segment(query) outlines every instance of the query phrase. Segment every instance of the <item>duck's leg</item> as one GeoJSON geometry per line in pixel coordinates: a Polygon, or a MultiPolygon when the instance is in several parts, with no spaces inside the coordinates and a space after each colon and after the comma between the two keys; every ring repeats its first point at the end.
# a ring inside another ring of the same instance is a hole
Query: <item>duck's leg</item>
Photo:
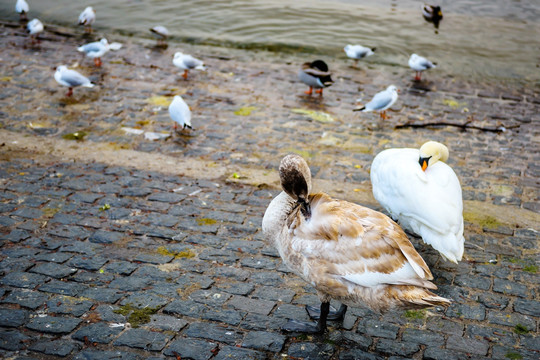
{"type": "Polygon", "coordinates": [[[309,86],[309,90],[307,90],[306,89],[305,94],[309,95],[313,95],[312,94],[313,89],[312,86],[309,86]]]}
{"type": "MultiPolygon", "coordinates": [[[[337,320],[342,320],[344,317],[347,310],[347,305],[342,304],[338,310],[333,309],[335,310],[330,309],[328,314],[327,319],[332,321],[337,320]]],[[[312,306],[306,306],[306,310],[311,319],[319,319],[321,313],[319,308],[312,306]]]]}
{"type": "Polygon", "coordinates": [[[319,334],[323,333],[326,329],[327,319],[329,313],[330,307],[330,303],[328,302],[321,303],[318,322],[315,324],[307,322],[303,322],[294,320],[289,320],[281,329],[290,332],[297,332],[304,333],[319,334]]]}

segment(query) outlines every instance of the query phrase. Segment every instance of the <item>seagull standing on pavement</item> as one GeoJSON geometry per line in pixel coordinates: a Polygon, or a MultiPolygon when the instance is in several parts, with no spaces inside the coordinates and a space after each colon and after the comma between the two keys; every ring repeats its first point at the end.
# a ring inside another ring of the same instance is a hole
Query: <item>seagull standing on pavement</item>
{"type": "Polygon", "coordinates": [[[80,25],[84,25],[85,29],[85,32],[90,33],[92,32],[92,27],[91,27],[95,20],[96,13],[93,8],[90,6],[86,8],[85,8],[83,12],[80,15],[78,20],[78,24],[80,25]]]}
{"type": "Polygon", "coordinates": [[[173,127],[176,132],[178,125],[182,128],[179,130],[183,130],[187,128],[192,129],[191,122],[191,112],[188,106],[181,96],[176,95],[168,108],[170,116],[174,122],[174,126],[173,127]]]}
{"type": "Polygon", "coordinates": [[[40,42],[37,39],[39,33],[43,32],[44,28],[43,24],[42,23],[39,19],[36,18],[27,23],[27,30],[30,35],[31,41],[33,45],[36,41],[40,42]]]}
{"type": "Polygon", "coordinates": [[[356,67],[359,60],[369,56],[373,55],[376,49],[375,47],[371,48],[365,47],[361,45],[353,45],[349,44],[344,47],[345,52],[348,57],[354,59],[354,66],[356,67]]]}
{"type": "Polygon", "coordinates": [[[29,10],[29,6],[27,2],[24,0],[17,0],[15,8],[16,12],[19,13],[21,22],[23,20],[27,20],[27,14],[29,10]]]}
{"type": "Polygon", "coordinates": [[[94,59],[94,64],[98,67],[102,65],[101,57],[110,50],[117,50],[121,48],[122,44],[116,42],[109,44],[107,39],[103,38],[97,42],[92,42],[81,46],[76,49],[80,52],[85,52],[86,56],[94,59]]]}
{"type": "Polygon", "coordinates": [[[380,117],[384,120],[388,118],[386,114],[386,110],[394,104],[398,97],[398,88],[394,85],[389,85],[387,89],[376,94],[375,95],[372,100],[360,108],[353,109],[353,111],[361,111],[365,112],[370,111],[380,111],[380,117]]]}
{"type": "Polygon", "coordinates": [[[73,88],[80,86],[92,88],[94,85],[90,80],[81,74],[74,70],[68,69],[66,66],[62,65],[58,66],[54,75],[55,80],[60,84],[69,88],[69,92],[65,95],[69,97],[73,95],[73,88]]]}
{"type": "Polygon", "coordinates": [[[416,71],[415,81],[420,81],[421,79],[421,73],[426,70],[436,67],[436,63],[434,63],[423,57],[416,54],[412,54],[409,59],[408,63],[411,68],[416,71]]]}
{"type": "Polygon", "coordinates": [[[154,35],[157,39],[157,45],[160,46],[165,45],[167,39],[170,34],[167,28],[163,26],[159,25],[155,26],[149,30],[154,34],[154,35]]]}
{"type": "Polygon", "coordinates": [[[204,71],[206,69],[202,61],[193,57],[193,56],[186,54],[181,53],[183,52],[175,52],[173,60],[173,64],[184,71],[183,75],[184,79],[187,79],[189,69],[190,70],[195,69],[204,71]]]}

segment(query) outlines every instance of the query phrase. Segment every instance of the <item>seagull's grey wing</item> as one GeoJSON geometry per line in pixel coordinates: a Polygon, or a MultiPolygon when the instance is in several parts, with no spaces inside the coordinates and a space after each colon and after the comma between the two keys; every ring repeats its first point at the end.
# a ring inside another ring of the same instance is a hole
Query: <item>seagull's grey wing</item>
{"type": "Polygon", "coordinates": [[[382,110],[389,106],[391,106],[390,105],[392,101],[392,94],[386,91],[382,91],[384,92],[377,93],[371,101],[365,105],[366,109],[373,110],[382,110]]]}
{"type": "Polygon", "coordinates": [[[94,43],[89,43],[81,46],[80,48],[82,48],[84,52],[88,53],[89,52],[99,52],[101,49],[103,45],[101,43],[97,42],[92,42],[94,43]]]}
{"type": "Polygon", "coordinates": [[[434,67],[434,64],[430,61],[424,58],[419,63],[419,65],[425,68],[425,69],[429,69],[434,67]]]}
{"type": "Polygon", "coordinates": [[[89,79],[77,72],[73,70],[67,70],[62,73],[61,79],[71,86],[74,87],[82,85],[87,83],[90,82],[89,79]]]}
{"type": "Polygon", "coordinates": [[[202,61],[199,60],[194,58],[191,56],[186,56],[184,59],[184,63],[187,68],[192,69],[198,67],[196,66],[202,65],[202,61]]]}

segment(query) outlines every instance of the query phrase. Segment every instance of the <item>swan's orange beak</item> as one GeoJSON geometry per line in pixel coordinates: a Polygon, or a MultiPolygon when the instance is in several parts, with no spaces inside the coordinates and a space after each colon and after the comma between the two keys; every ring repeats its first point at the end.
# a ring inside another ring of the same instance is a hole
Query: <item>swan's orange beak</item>
{"type": "Polygon", "coordinates": [[[427,169],[429,160],[431,157],[431,156],[429,157],[420,157],[419,159],[419,163],[422,169],[422,171],[425,171],[427,169]]]}

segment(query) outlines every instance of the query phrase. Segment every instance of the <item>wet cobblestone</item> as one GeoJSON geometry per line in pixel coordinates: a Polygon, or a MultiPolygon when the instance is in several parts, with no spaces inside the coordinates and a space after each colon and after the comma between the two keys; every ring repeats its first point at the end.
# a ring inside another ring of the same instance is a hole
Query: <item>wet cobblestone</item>
{"type": "Polygon", "coordinates": [[[464,79],[438,78],[435,92],[416,89],[404,69],[395,69],[392,75],[381,66],[367,72],[351,70],[343,59],[332,64],[338,82],[320,98],[300,95],[304,88],[295,79],[300,56],[175,44],[161,52],[136,39],[125,38],[125,48],[111,55],[102,69],[78,66],[100,84],[94,89],[76,89],[74,99],[66,99],[52,77],[51,66],[76,63],[77,57],[73,49],[78,39],[53,34],[36,49],[17,46],[23,39],[16,28],[0,24],[0,47],[3,53],[0,106],[0,357],[19,359],[270,359],[538,359],[539,350],[539,181],[540,145],[538,88],[469,83],[464,79]],[[288,318],[308,319],[303,305],[319,303],[312,288],[285,269],[275,250],[263,240],[259,224],[268,202],[278,193],[275,171],[283,154],[297,151],[309,160],[315,185],[331,194],[381,210],[370,195],[369,168],[375,154],[387,147],[416,147],[428,139],[445,142],[451,150],[450,163],[463,185],[466,247],[464,261],[457,266],[443,261],[432,249],[410,238],[433,271],[439,294],[450,297],[454,303],[447,311],[394,312],[382,316],[361,308],[350,309],[343,324],[331,322],[328,334],[297,337],[279,331],[288,318]],[[194,134],[154,143],[123,132],[122,126],[138,127],[146,131],[170,131],[171,124],[162,103],[180,92],[193,110],[194,134]],[[377,114],[353,114],[354,99],[375,93],[392,81],[403,90],[389,121],[381,123],[377,114]],[[205,54],[210,69],[183,82],[173,69],[169,60],[178,45],[195,54],[205,54]],[[485,127],[507,126],[507,132],[461,131],[451,127],[394,129],[395,125],[409,121],[464,121],[468,118],[485,127]],[[298,108],[327,112],[336,120],[332,123],[320,123],[291,111],[298,108]],[[61,139],[62,134],[87,131],[87,140],[78,142],[61,139]],[[91,158],[94,148],[98,151],[114,151],[115,156],[91,158]],[[244,106],[256,107],[248,117],[234,114],[244,106]],[[41,150],[28,147],[33,144],[45,144],[41,150]],[[64,146],[60,154],[54,144],[64,146]],[[75,148],[84,154],[69,153],[75,148]]]}

